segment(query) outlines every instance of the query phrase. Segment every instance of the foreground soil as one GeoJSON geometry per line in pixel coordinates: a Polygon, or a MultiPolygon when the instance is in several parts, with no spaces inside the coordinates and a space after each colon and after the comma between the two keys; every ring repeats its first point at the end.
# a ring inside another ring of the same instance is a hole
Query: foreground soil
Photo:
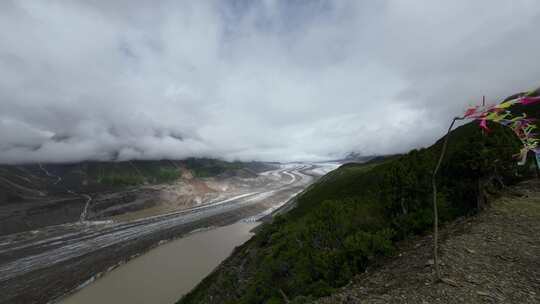
{"type": "Polygon", "coordinates": [[[458,220],[442,228],[441,254],[441,269],[444,279],[443,283],[435,283],[432,255],[432,236],[420,237],[401,244],[397,257],[382,262],[356,277],[354,281],[331,296],[314,302],[319,304],[336,303],[513,303],[540,303],[540,180],[532,180],[520,184],[504,191],[503,195],[492,202],[490,208],[476,216],[458,220]]]}

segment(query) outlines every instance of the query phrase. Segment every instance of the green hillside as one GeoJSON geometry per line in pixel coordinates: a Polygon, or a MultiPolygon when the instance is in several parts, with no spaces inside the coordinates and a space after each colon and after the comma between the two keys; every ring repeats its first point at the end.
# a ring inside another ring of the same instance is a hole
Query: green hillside
{"type": "MultiPolygon", "coordinates": [[[[277,217],[273,223],[265,225],[251,240],[239,248],[215,271],[177,303],[284,303],[289,300],[293,303],[300,303],[332,293],[335,289],[348,283],[355,274],[361,272],[378,257],[392,255],[395,243],[411,235],[424,233],[432,228],[432,206],[431,175],[442,146],[442,139],[425,149],[411,151],[405,155],[374,161],[364,164],[351,164],[345,165],[327,175],[298,198],[297,207],[287,214],[277,217]]],[[[519,151],[521,145],[511,130],[497,125],[489,124],[493,132],[484,135],[476,123],[469,123],[458,128],[452,132],[447,153],[439,174],[438,184],[439,194],[438,200],[440,219],[445,221],[476,212],[483,207],[484,199],[496,195],[498,189],[531,175],[532,158],[525,167],[518,167],[513,155],[519,151]]],[[[526,109],[532,113],[538,113],[538,106],[526,109]]]]}
{"type": "Polygon", "coordinates": [[[123,161],[88,161],[79,163],[43,164],[0,165],[0,204],[21,200],[21,195],[26,196],[38,191],[54,194],[61,194],[66,192],[66,188],[78,192],[90,193],[106,191],[113,191],[144,184],[153,184],[173,182],[181,177],[182,169],[189,170],[195,177],[206,178],[210,177],[245,176],[255,176],[256,172],[268,170],[273,166],[264,163],[256,162],[228,162],[223,160],[206,158],[189,158],[182,160],[145,160],[123,161]],[[62,182],[57,182],[60,177],[62,182]]]}

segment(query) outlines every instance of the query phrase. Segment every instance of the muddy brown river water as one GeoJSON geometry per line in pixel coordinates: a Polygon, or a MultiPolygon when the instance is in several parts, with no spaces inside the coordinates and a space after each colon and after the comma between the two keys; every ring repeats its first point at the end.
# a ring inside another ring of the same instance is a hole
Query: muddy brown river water
{"type": "MultiPolygon", "coordinates": [[[[69,297],[62,299],[61,303],[173,303],[194,286],[236,247],[248,238],[251,225],[247,224],[230,225],[244,219],[248,222],[254,222],[280,208],[294,196],[302,191],[326,172],[335,168],[337,164],[281,164],[278,169],[260,173],[260,183],[256,183],[242,194],[234,193],[217,201],[211,201],[192,208],[125,221],[80,221],[44,227],[36,230],[0,236],[0,304],[25,303],[50,303],[75,289],[94,277],[139,254],[143,255],[120,267],[69,297]],[[190,231],[213,226],[227,227],[186,236],[190,231]],[[183,238],[146,253],[150,248],[154,248],[160,241],[182,237],[183,238]]],[[[281,211],[291,209],[295,204],[290,204],[281,211]]]]}
{"type": "Polygon", "coordinates": [[[143,303],[166,304],[174,303],[183,295],[194,287],[229,255],[235,247],[241,245],[252,236],[251,230],[259,223],[251,223],[239,222],[231,225],[194,233],[190,235],[158,247],[139,257],[134,259],[119,267],[75,293],[60,301],[61,304],[93,304],[97,303],[134,304],[143,303]]]}

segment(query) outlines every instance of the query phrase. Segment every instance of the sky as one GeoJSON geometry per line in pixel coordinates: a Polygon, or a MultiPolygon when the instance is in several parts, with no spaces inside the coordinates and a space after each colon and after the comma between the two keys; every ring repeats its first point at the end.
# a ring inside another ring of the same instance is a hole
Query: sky
{"type": "Polygon", "coordinates": [[[0,2],[0,163],[73,162],[88,160],[177,159],[189,157],[215,157],[231,160],[296,161],[335,159],[354,151],[364,155],[398,153],[429,145],[442,136],[453,116],[460,115],[467,106],[480,103],[484,94],[489,102],[540,86],[540,7],[536,0],[465,0],[449,1],[427,0],[386,0],[376,1],[348,0],[320,1],[293,0],[107,1],[47,1],[8,0],[0,2]]]}

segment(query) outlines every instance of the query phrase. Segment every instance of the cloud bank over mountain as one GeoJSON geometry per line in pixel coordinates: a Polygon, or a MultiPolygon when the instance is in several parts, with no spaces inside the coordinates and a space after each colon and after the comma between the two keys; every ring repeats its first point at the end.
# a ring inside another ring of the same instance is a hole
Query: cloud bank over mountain
{"type": "Polygon", "coordinates": [[[540,8],[535,0],[497,1],[355,1],[14,1],[0,2],[0,163],[41,161],[62,162],[83,160],[184,158],[192,155],[247,160],[313,160],[339,157],[353,150],[367,154],[403,152],[427,144],[440,136],[452,117],[461,113],[466,105],[479,102],[483,94],[491,101],[540,85],[540,38],[540,8]]]}

